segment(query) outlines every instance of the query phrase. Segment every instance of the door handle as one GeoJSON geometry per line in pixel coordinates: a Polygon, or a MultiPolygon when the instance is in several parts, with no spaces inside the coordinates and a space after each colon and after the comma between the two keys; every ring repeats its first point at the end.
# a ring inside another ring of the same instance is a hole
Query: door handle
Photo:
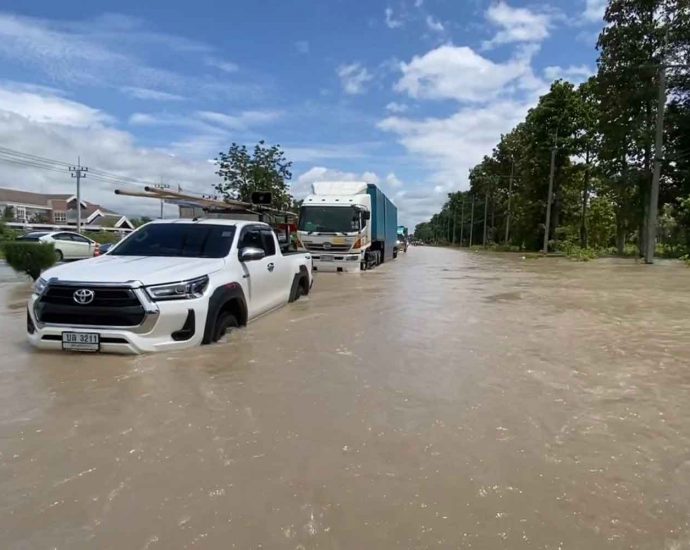
{"type": "Polygon", "coordinates": [[[274,263],[270,263],[267,266],[267,270],[272,273],[275,267],[274,263]]]}

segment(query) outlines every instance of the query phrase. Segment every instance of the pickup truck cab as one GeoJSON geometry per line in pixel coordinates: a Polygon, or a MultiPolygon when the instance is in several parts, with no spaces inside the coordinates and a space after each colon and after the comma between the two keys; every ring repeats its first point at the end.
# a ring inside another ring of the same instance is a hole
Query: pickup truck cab
{"type": "Polygon", "coordinates": [[[219,219],[185,220],[157,220],[141,227],[101,256],[48,269],[37,282],[28,304],[27,329],[29,342],[37,348],[58,350],[136,353],[179,349],[216,342],[233,328],[245,325],[255,318],[309,293],[313,282],[311,255],[302,253],[282,253],[274,231],[265,223],[219,219]]]}

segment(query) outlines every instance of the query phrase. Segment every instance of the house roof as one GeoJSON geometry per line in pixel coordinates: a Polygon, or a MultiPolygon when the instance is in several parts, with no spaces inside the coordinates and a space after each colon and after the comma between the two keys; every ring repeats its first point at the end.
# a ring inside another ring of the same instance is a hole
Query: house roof
{"type": "MultiPolygon", "coordinates": [[[[5,188],[0,188],[0,203],[15,203],[35,206],[39,208],[51,208],[58,211],[66,211],[73,208],[76,209],[76,205],[70,204],[76,201],[76,196],[68,194],[44,194],[5,188]]],[[[82,217],[85,219],[97,211],[106,216],[113,216],[119,219],[123,216],[98,204],[86,202],[82,198],[82,217]]]]}

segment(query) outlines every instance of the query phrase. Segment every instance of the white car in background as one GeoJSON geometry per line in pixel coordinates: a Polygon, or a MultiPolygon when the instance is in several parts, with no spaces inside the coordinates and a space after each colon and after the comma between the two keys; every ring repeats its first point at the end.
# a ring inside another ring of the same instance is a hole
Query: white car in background
{"type": "Polygon", "coordinates": [[[99,248],[98,243],[78,233],[65,231],[57,232],[46,232],[36,231],[28,233],[16,239],[20,241],[32,241],[46,243],[52,243],[56,252],[57,261],[83,259],[90,258],[94,256],[99,248]]]}

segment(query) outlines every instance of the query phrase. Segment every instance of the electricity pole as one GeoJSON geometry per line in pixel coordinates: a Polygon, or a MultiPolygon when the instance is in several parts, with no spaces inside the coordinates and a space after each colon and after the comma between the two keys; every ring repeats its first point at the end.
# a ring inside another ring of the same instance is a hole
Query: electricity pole
{"type": "Polygon", "coordinates": [[[464,241],[464,206],[465,198],[464,194],[462,198],[461,209],[461,219],[460,240],[460,246],[462,246],[464,241]]]}
{"type": "Polygon", "coordinates": [[[80,161],[80,157],[78,157],[78,162],[76,166],[70,166],[69,169],[72,178],[76,178],[76,189],[77,211],[77,232],[81,233],[82,226],[81,217],[81,200],[80,183],[82,178],[86,178],[86,172],[88,172],[88,167],[81,166],[80,161]]]}
{"type": "Polygon", "coordinates": [[[554,139],[554,145],[551,150],[551,161],[548,194],[544,237],[543,250],[543,254],[548,254],[548,246],[550,229],[551,215],[551,208],[555,171],[555,164],[557,149],[557,142],[558,136],[556,132],[554,139]]]}
{"type": "Polygon", "coordinates": [[[473,243],[473,235],[474,219],[475,197],[473,193],[472,197],[471,214],[470,234],[469,239],[469,246],[471,249],[471,247],[473,243]]]}
{"type": "Polygon", "coordinates": [[[483,247],[486,248],[487,244],[487,228],[488,206],[488,200],[489,196],[488,191],[485,191],[485,201],[484,216],[483,239],[483,247]]]}
{"type": "Polygon", "coordinates": [[[507,247],[509,240],[510,221],[511,211],[512,187],[513,185],[515,162],[514,158],[511,154],[511,172],[509,182],[509,188],[507,208],[506,226],[505,233],[505,244],[507,247]]]}
{"type": "Polygon", "coordinates": [[[458,220],[456,220],[455,211],[455,205],[453,205],[453,246],[455,246],[455,227],[456,223],[454,223],[458,220]]]}
{"type": "MultiPolygon", "coordinates": [[[[168,189],[171,187],[169,184],[165,184],[161,182],[162,183],[156,184],[153,186],[155,187],[162,190],[168,189]]],[[[164,213],[164,199],[160,199],[160,219],[163,219],[164,213]]]]}

